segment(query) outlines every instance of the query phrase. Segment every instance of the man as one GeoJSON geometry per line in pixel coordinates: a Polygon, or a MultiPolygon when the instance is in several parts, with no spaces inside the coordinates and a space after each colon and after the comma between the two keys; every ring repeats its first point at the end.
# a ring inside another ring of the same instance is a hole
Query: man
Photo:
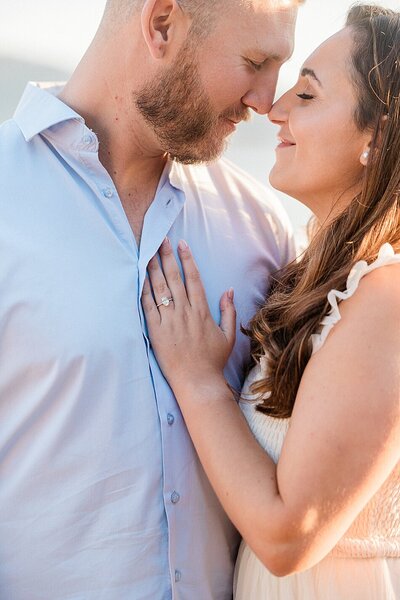
{"type": "MultiPolygon", "coordinates": [[[[247,119],[251,110],[264,115],[271,107],[280,66],[292,53],[296,9],[291,2],[274,0],[109,0],[97,36],[66,87],[48,91],[29,85],[13,118],[0,129],[0,259],[0,597],[9,600],[224,600],[230,598],[237,539],[201,469],[172,394],[161,373],[149,345],[140,300],[148,263],[167,234],[175,248],[180,238],[188,240],[200,266],[215,319],[219,318],[218,301],[223,290],[234,286],[240,322],[246,323],[267,291],[267,277],[291,257],[290,236],[285,218],[260,186],[226,161],[203,165],[219,157],[237,122],[247,119]]],[[[249,355],[248,341],[240,334],[226,373],[230,383],[239,390],[249,355]]],[[[157,303],[168,303],[159,289],[157,303]]]]}

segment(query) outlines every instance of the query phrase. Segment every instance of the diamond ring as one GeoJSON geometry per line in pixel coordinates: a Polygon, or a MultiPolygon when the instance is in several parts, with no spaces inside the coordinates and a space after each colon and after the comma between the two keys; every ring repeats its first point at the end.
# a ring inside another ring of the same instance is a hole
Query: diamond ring
{"type": "Polygon", "coordinates": [[[163,306],[168,307],[170,303],[174,301],[172,297],[168,298],[169,297],[163,297],[162,296],[161,301],[158,305],[157,303],[157,308],[163,305],[163,306]]]}

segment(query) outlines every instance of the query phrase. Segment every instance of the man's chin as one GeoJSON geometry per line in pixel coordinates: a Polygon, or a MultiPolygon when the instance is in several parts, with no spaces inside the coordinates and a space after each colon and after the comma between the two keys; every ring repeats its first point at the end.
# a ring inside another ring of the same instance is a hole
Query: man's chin
{"type": "Polygon", "coordinates": [[[177,162],[181,164],[191,165],[211,163],[219,159],[225,151],[227,146],[227,139],[224,138],[214,145],[209,144],[205,147],[200,145],[196,146],[195,144],[190,148],[181,149],[178,151],[168,151],[169,155],[177,162]]]}

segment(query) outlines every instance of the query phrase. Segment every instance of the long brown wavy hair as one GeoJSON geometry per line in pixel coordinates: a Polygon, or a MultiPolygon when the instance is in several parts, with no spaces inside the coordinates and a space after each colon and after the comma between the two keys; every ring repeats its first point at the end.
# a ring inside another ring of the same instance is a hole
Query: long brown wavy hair
{"type": "Polygon", "coordinates": [[[321,321],[330,308],[326,297],[331,289],[345,290],[347,278],[353,264],[361,259],[370,262],[376,259],[380,248],[386,242],[391,243],[396,252],[400,252],[400,12],[360,3],[349,10],[346,26],[351,28],[354,40],[352,55],[352,72],[358,100],[354,117],[357,127],[362,131],[370,130],[373,134],[369,161],[364,171],[361,192],[340,215],[317,231],[300,261],[288,265],[274,277],[269,298],[252,320],[246,333],[252,338],[252,358],[257,361],[266,354],[268,358],[268,371],[263,378],[254,383],[251,390],[260,400],[257,409],[265,414],[279,418],[287,418],[291,416],[301,378],[312,353],[311,335],[319,330],[321,321]]]}

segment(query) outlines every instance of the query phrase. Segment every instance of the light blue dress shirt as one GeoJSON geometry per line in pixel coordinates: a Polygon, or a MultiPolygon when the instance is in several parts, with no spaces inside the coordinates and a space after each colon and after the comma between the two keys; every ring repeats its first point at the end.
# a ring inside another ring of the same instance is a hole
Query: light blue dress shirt
{"type": "MultiPolygon", "coordinates": [[[[140,299],[148,262],[168,233],[174,246],[183,237],[191,246],[203,276],[213,315],[219,319],[219,295],[233,285],[240,321],[246,323],[267,292],[268,276],[291,257],[292,248],[287,220],[279,205],[262,187],[226,161],[199,167],[168,164],[153,202],[146,215],[139,249],[111,178],[99,161],[97,138],[80,117],[53,94],[29,84],[14,117],[0,127],[0,598],[7,600],[225,600],[231,599],[233,565],[237,548],[238,536],[225,516],[201,468],[173,396],[156,363],[149,344],[140,299]]],[[[241,386],[249,352],[248,340],[240,334],[225,375],[236,389],[241,386]]]]}

